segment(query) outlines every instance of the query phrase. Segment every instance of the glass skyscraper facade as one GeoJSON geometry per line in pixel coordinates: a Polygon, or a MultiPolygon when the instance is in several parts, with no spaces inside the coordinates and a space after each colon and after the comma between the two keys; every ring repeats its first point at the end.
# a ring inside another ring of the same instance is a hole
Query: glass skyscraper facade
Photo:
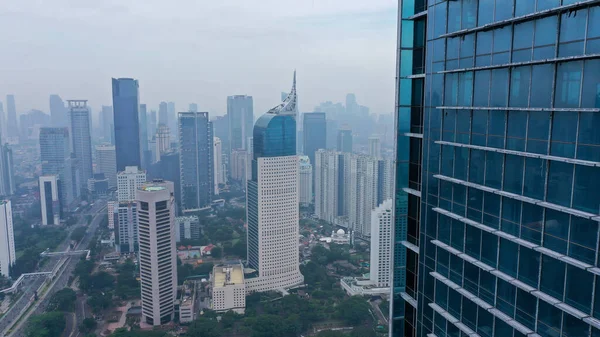
{"type": "Polygon", "coordinates": [[[117,172],[123,171],[128,166],[134,166],[141,167],[140,128],[139,105],[139,86],[138,81],[130,78],[121,78],[117,79],[113,78],[112,83],[113,106],[114,122],[114,132],[116,151],[117,172]]]}
{"type": "Polygon", "coordinates": [[[315,163],[315,154],[318,149],[327,149],[327,125],[326,114],[323,112],[314,112],[310,113],[303,113],[303,153],[309,157],[311,163],[315,163]]]}
{"type": "Polygon", "coordinates": [[[552,0],[404,0],[400,2],[398,39],[396,207],[393,301],[391,307],[390,336],[600,336],[600,266],[598,243],[600,213],[600,28],[600,3],[596,1],[552,0]]]}

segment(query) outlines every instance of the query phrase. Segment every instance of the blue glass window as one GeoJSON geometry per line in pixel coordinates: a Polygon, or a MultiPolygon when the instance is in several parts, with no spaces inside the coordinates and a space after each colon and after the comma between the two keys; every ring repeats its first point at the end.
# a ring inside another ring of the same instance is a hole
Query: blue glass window
{"type": "Polygon", "coordinates": [[[458,79],[458,73],[448,73],[445,78],[444,104],[448,106],[456,106],[458,99],[458,88],[459,84],[458,79]]]}
{"type": "Polygon", "coordinates": [[[466,263],[464,265],[464,282],[463,287],[467,290],[473,293],[477,293],[479,281],[479,271],[478,267],[473,265],[474,264],[466,263]]]}
{"type": "Polygon", "coordinates": [[[512,193],[521,194],[523,186],[524,159],[525,157],[513,155],[506,155],[505,162],[504,182],[503,186],[503,190],[507,191],[512,193]]]}
{"type": "Polygon", "coordinates": [[[530,100],[530,107],[550,107],[551,103],[552,84],[554,77],[554,66],[550,64],[546,64],[544,65],[536,65],[532,67],[531,95],[530,100]]]}
{"type": "MultiPolygon", "coordinates": [[[[513,41],[512,62],[524,62],[532,60],[532,47],[534,27],[534,21],[528,21],[523,23],[517,24],[514,28],[513,41]]],[[[532,0],[524,0],[525,3],[529,3],[533,4],[532,0]]]]}
{"type": "Polygon", "coordinates": [[[511,75],[510,97],[509,104],[512,107],[526,107],[528,106],[531,75],[531,67],[527,66],[517,67],[512,70],[511,75]]]}
{"type": "Polygon", "coordinates": [[[575,181],[573,193],[573,208],[593,213],[598,214],[600,207],[600,167],[594,167],[577,165],[575,168],[575,181]]]}
{"type": "Polygon", "coordinates": [[[568,214],[558,211],[550,209],[546,209],[546,217],[544,227],[544,246],[559,253],[566,254],[569,224],[570,218],[568,214]]]}
{"type": "Polygon", "coordinates": [[[520,231],[519,227],[521,212],[521,202],[517,200],[503,197],[502,208],[502,231],[513,235],[518,236],[520,231]]]}
{"type": "Polygon", "coordinates": [[[464,0],[460,3],[462,3],[462,29],[472,28],[476,26],[477,22],[477,0],[464,0]]]}
{"type": "Polygon", "coordinates": [[[584,66],[584,71],[582,93],[582,107],[587,108],[596,108],[600,107],[600,79],[598,75],[600,72],[600,60],[594,59],[596,60],[589,60],[585,61],[584,66]]]}
{"type": "Polygon", "coordinates": [[[531,242],[539,245],[541,241],[543,222],[543,208],[539,206],[528,203],[523,203],[522,210],[522,217],[521,238],[531,242]]]}
{"type": "Polygon", "coordinates": [[[548,143],[550,123],[550,116],[548,112],[544,112],[531,111],[529,114],[528,130],[527,151],[530,152],[542,154],[547,154],[548,150],[548,143]]]}
{"type": "Polygon", "coordinates": [[[446,33],[447,11],[446,6],[448,2],[441,2],[433,7],[434,16],[434,20],[433,18],[434,24],[433,37],[437,37],[446,33]]]}
{"type": "Polygon", "coordinates": [[[476,324],[477,310],[478,306],[474,303],[469,300],[464,300],[463,303],[462,322],[470,328],[474,330],[476,330],[476,324]]]}
{"type": "Polygon", "coordinates": [[[513,277],[517,277],[517,267],[518,261],[517,257],[519,249],[518,245],[515,243],[507,240],[503,238],[500,238],[500,251],[499,264],[498,269],[503,272],[513,277]]]}
{"type": "Polygon", "coordinates": [[[586,313],[591,313],[591,303],[594,277],[592,273],[570,265],[567,265],[567,273],[565,293],[565,303],[566,303],[586,313]]]}
{"type": "Polygon", "coordinates": [[[543,301],[539,301],[538,318],[539,322],[539,326],[538,331],[547,331],[547,334],[551,336],[560,336],[561,324],[562,312],[557,308],[543,301]]]}
{"type": "Polygon", "coordinates": [[[470,130],[471,110],[457,110],[457,118],[456,133],[457,131],[456,140],[457,142],[465,144],[469,144],[470,138],[470,130]]]}
{"type": "Polygon", "coordinates": [[[455,166],[454,177],[461,180],[466,180],[467,176],[468,153],[470,151],[466,148],[457,148],[455,151],[455,166]]]}
{"type": "MultiPolygon", "coordinates": [[[[492,31],[486,31],[484,32],[478,32],[476,38],[476,66],[486,66],[491,64],[492,43],[493,39],[492,31]]],[[[480,9],[483,2],[480,0],[480,9]]]]}
{"type": "Polygon", "coordinates": [[[497,259],[498,237],[493,234],[483,231],[481,231],[482,239],[481,245],[482,253],[481,260],[485,263],[493,267],[497,266],[496,265],[497,259]]]}
{"type": "Polygon", "coordinates": [[[569,250],[569,255],[583,262],[588,263],[593,265],[595,262],[595,253],[597,240],[598,222],[574,216],[571,219],[571,226],[569,250]]]}
{"type": "Polygon", "coordinates": [[[535,1],[527,0],[516,0],[515,9],[515,15],[518,16],[527,15],[525,14],[533,13],[535,10],[535,1]]]}
{"type": "Polygon", "coordinates": [[[474,53],[475,34],[470,34],[464,36],[460,38],[460,52],[459,67],[464,68],[473,67],[474,53]]]}
{"type": "Polygon", "coordinates": [[[518,279],[529,285],[537,288],[538,284],[539,269],[540,259],[541,261],[540,253],[524,247],[520,247],[519,260],[519,275],[518,279]]]}
{"type": "MultiPolygon", "coordinates": [[[[496,284],[496,277],[492,274],[485,272],[480,272],[480,278],[479,297],[485,301],[490,304],[494,303],[496,284]]],[[[496,262],[495,260],[491,266],[496,267],[496,262]]]]}
{"type": "Polygon", "coordinates": [[[585,322],[577,318],[567,314],[563,315],[564,319],[563,326],[563,336],[568,337],[572,337],[587,336],[589,333],[589,325],[585,322]]]}
{"type": "Polygon", "coordinates": [[[495,152],[487,152],[486,155],[485,185],[494,188],[499,189],[501,188],[502,178],[503,154],[495,152]]]}
{"type": "Polygon", "coordinates": [[[497,300],[496,307],[510,317],[514,318],[515,305],[516,297],[516,291],[515,287],[511,284],[499,278],[497,280],[497,300]]]}
{"type": "Polygon", "coordinates": [[[545,18],[536,20],[535,23],[534,55],[534,60],[549,59],[555,57],[555,45],[557,37],[556,30],[557,32],[558,21],[557,16],[551,16],[545,18]]]}
{"type": "Polygon", "coordinates": [[[557,7],[560,5],[560,0],[538,0],[537,3],[537,11],[539,11],[552,8],[557,7]]]}
{"type": "Polygon", "coordinates": [[[555,259],[544,255],[542,257],[542,272],[541,279],[540,290],[559,300],[563,299],[564,290],[565,264],[564,262],[555,259]]]}
{"type": "Polygon", "coordinates": [[[589,9],[589,14],[587,36],[586,54],[591,54],[600,53],[600,26],[596,23],[600,22],[600,7],[594,6],[589,9]]]}
{"type": "Polygon", "coordinates": [[[559,63],[557,69],[555,95],[555,107],[562,108],[570,108],[579,106],[580,91],[582,75],[582,61],[577,61],[575,62],[567,62],[559,63]]]}
{"type": "Polygon", "coordinates": [[[467,216],[470,219],[481,223],[482,212],[483,206],[483,192],[477,189],[473,188],[468,188],[468,195],[469,199],[467,205],[468,205],[467,216]]]}
{"type": "Polygon", "coordinates": [[[584,39],[586,31],[587,8],[573,12],[570,11],[562,14],[561,18],[559,48],[559,57],[564,57],[578,55],[583,55],[584,39]]]}
{"type": "Polygon", "coordinates": [[[532,295],[520,289],[517,290],[516,320],[523,324],[531,329],[535,329],[535,318],[537,299],[532,295]]]}
{"type": "Polygon", "coordinates": [[[525,158],[525,180],[523,194],[529,197],[541,200],[544,200],[545,178],[546,173],[547,161],[545,160],[534,158],[525,158]]]}
{"type": "Polygon", "coordinates": [[[553,113],[552,135],[551,154],[554,155],[564,157],[574,157],[576,137],[577,137],[577,113],[569,111],[557,111],[553,113]]]}
{"type": "Polygon", "coordinates": [[[488,140],[487,145],[491,147],[504,148],[504,140],[506,123],[505,119],[506,115],[505,111],[493,110],[489,110],[489,117],[488,140]]]}
{"type": "Polygon", "coordinates": [[[454,147],[450,146],[442,146],[442,154],[441,161],[442,159],[441,169],[441,173],[444,175],[449,176],[453,176],[453,170],[454,164],[453,166],[454,154],[454,147]]]}
{"type": "MultiPolygon", "coordinates": [[[[512,38],[512,26],[509,25],[501,28],[497,28],[493,30],[493,47],[492,64],[497,65],[501,64],[505,64],[509,62],[509,52],[511,44],[512,38]]],[[[506,9],[511,10],[511,8],[501,1],[498,1],[501,7],[506,9]]]]}
{"type": "Polygon", "coordinates": [[[464,247],[464,240],[465,224],[457,220],[452,219],[451,222],[452,226],[451,239],[451,246],[456,249],[463,251],[464,247]]]}
{"type": "Polygon", "coordinates": [[[506,148],[510,150],[523,151],[525,150],[525,141],[527,126],[527,112],[523,111],[508,111],[507,135],[507,139],[506,148]]]}
{"type": "Polygon", "coordinates": [[[479,2],[478,21],[477,25],[481,26],[485,24],[490,23],[493,21],[494,6],[494,0],[480,0],[479,2]]]}
{"type": "Polygon", "coordinates": [[[484,70],[482,71],[476,71],[475,74],[474,97],[473,105],[476,106],[484,106],[482,107],[488,106],[491,74],[490,70],[484,70]]]}
{"type": "Polygon", "coordinates": [[[469,181],[478,184],[483,184],[484,178],[485,152],[481,150],[476,150],[472,149],[470,155],[469,177],[469,181]]]}
{"type": "Polygon", "coordinates": [[[555,161],[551,161],[549,167],[547,201],[553,203],[570,208],[573,176],[573,164],[571,164],[555,161]]]}
{"type": "Polygon", "coordinates": [[[600,114],[595,112],[580,112],[579,131],[578,139],[577,158],[580,159],[596,161],[600,161],[600,131],[600,114]]]}
{"type": "Polygon", "coordinates": [[[496,69],[492,70],[492,76],[491,95],[490,106],[497,107],[503,107],[507,106],[508,94],[508,69],[504,68],[502,69],[496,69]]]}
{"type": "Polygon", "coordinates": [[[481,241],[481,230],[478,229],[471,226],[466,226],[466,237],[465,252],[469,255],[477,259],[480,259],[481,241]]]}
{"type": "Polygon", "coordinates": [[[448,25],[448,33],[454,32],[461,29],[461,2],[453,2],[449,1],[448,4],[448,15],[447,19],[448,25]]]}
{"type": "Polygon", "coordinates": [[[480,336],[488,337],[492,337],[493,333],[493,316],[489,312],[484,309],[480,307],[478,310],[478,318],[477,331],[480,336]]]}
{"type": "Polygon", "coordinates": [[[473,88],[473,72],[464,72],[459,74],[458,102],[458,105],[463,106],[470,106],[472,102],[473,88]]]}
{"type": "Polygon", "coordinates": [[[483,223],[488,226],[497,229],[499,228],[500,200],[500,196],[489,192],[484,192],[484,214],[483,223]]]}

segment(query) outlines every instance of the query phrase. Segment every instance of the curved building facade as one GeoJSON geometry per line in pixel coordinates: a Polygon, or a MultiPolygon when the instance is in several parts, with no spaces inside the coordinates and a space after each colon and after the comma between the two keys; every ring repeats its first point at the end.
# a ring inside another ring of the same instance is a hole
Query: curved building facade
{"type": "Polygon", "coordinates": [[[254,127],[253,138],[252,178],[248,182],[247,208],[248,230],[248,263],[250,268],[256,270],[255,277],[246,278],[247,292],[287,289],[303,283],[304,279],[299,269],[299,252],[298,248],[299,226],[299,185],[298,158],[296,154],[296,122],[294,116],[268,112],[258,119],[254,127]]]}

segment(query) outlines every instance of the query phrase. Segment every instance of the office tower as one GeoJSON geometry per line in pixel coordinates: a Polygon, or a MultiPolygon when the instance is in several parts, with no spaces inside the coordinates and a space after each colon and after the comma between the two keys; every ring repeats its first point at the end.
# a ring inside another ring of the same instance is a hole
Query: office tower
{"type": "Polygon", "coordinates": [[[118,197],[118,201],[130,201],[135,200],[136,190],[146,182],[146,172],[134,166],[127,166],[124,171],[118,172],[117,177],[118,197]]]}
{"type": "Polygon", "coordinates": [[[330,150],[319,149],[315,155],[314,180],[315,202],[315,213],[318,218],[332,223],[336,223],[339,216],[345,215],[344,210],[344,188],[350,187],[344,183],[344,171],[345,167],[344,156],[341,152],[330,150]]]}
{"type": "Polygon", "coordinates": [[[349,204],[348,207],[348,215],[349,227],[362,236],[370,236],[370,231],[371,211],[378,206],[378,202],[379,188],[378,184],[379,180],[379,161],[375,158],[367,156],[354,154],[348,155],[349,161],[349,165],[345,168],[350,176],[347,194],[349,204]]]}
{"type": "Polygon", "coordinates": [[[88,179],[92,178],[93,173],[91,147],[90,114],[87,105],[87,100],[68,100],[69,113],[71,125],[71,132],[73,153],[79,164],[80,183],[79,188],[85,188],[87,184],[88,179]]]}
{"type": "Polygon", "coordinates": [[[229,142],[230,148],[228,152],[236,150],[248,150],[248,147],[246,143],[248,137],[252,137],[252,132],[254,123],[253,104],[253,96],[239,95],[228,96],[227,101],[227,110],[229,133],[229,142]]]}
{"type": "Polygon", "coordinates": [[[96,151],[96,173],[103,173],[108,179],[108,184],[109,188],[117,188],[117,174],[116,157],[116,153],[115,146],[109,145],[99,145],[95,147],[96,151]]]}
{"type": "Polygon", "coordinates": [[[313,176],[313,169],[308,156],[299,156],[299,199],[300,205],[307,206],[312,204],[312,197],[313,192],[312,188],[313,176]]]}
{"type": "MultiPolygon", "coordinates": [[[[156,133],[157,127],[157,114],[156,110],[151,110],[150,112],[150,116],[147,118],[149,119],[148,123],[149,130],[148,128],[149,135],[150,135],[148,139],[151,140],[156,133]]],[[[150,145],[149,148],[151,148],[150,145]]]]}
{"type": "Polygon", "coordinates": [[[51,119],[53,127],[67,127],[70,125],[69,118],[67,114],[67,110],[63,101],[59,95],[54,94],[49,96],[49,103],[51,119]]]}
{"type": "Polygon", "coordinates": [[[45,176],[40,176],[39,181],[40,197],[42,221],[42,225],[59,225],[62,215],[62,209],[59,196],[60,195],[59,188],[60,184],[58,175],[47,175],[45,176]]]}
{"type": "Polygon", "coordinates": [[[170,134],[176,139],[177,131],[177,118],[178,118],[175,107],[175,103],[173,102],[168,102],[167,105],[167,112],[169,117],[168,124],[167,124],[170,130],[170,134]]]}
{"type": "Polygon", "coordinates": [[[140,127],[140,145],[142,168],[147,169],[149,162],[149,158],[147,158],[148,152],[148,131],[147,112],[147,108],[146,104],[140,104],[139,111],[140,117],[139,115],[140,127]]]}
{"type": "Polygon", "coordinates": [[[175,191],[175,200],[177,208],[177,214],[179,214],[181,209],[181,183],[180,185],[181,177],[179,153],[177,150],[172,150],[161,155],[161,160],[153,164],[148,172],[148,180],[155,179],[161,179],[167,181],[171,181],[174,183],[175,191]]]}
{"type": "Polygon", "coordinates": [[[168,106],[166,102],[161,102],[159,103],[158,120],[158,124],[169,125],[169,123],[168,106]]]}
{"type": "Polygon", "coordinates": [[[213,117],[211,121],[213,125],[214,131],[214,136],[219,138],[222,143],[223,152],[225,153],[225,158],[228,159],[230,154],[229,139],[229,119],[228,114],[224,116],[219,116],[213,117]]]}
{"type": "Polygon", "coordinates": [[[174,303],[177,291],[177,258],[175,244],[175,206],[173,194],[173,183],[160,181],[146,184],[137,190],[137,202],[139,233],[139,250],[140,272],[142,307],[142,313],[147,323],[155,326],[167,323],[172,319],[174,312],[174,303]]]}
{"type": "Polygon", "coordinates": [[[404,0],[399,14],[400,28],[397,99],[396,162],[396,243],[392,334],[399,335],[416,326],[419,335],[434,334],[438,336],[463,335],[524,336],[594,336],[599,334],[597,257],[600,190],[598,184],[600,151],[598,147],[598,94],[600,61],[595,54],[598,4],[590,1],[534,2],[497,2],[494,10],[482,1],[448,1],[425,8],[420,1],[404,0]]]}
{"type": "Polygon", "coordinates": [[[112,106],[102,106],[100,120],[101,118],[102,132],[102,136],[104,141],[114,145],[114,121],[113,110],[112,106]]]}
{"type": "Polygon", "coordinates": [[[393,208],[393,203],[392,199],[387,199],[376,208],[371,211],[371,229],[370,252],[370,279],[378,287],[389,287],[391,279],[391,262],[393,235],[392,237],[393,218],[392,214],[393,208]]]}
{"type": "Polygon", "coordinates": [[[116,149],[117,171],[123,171],[128,166],[134,166],[141,167],[139,112],[139,86],[138,81],[130,78],[121,78],[117,79],[113,78],[112,81],[113,106],[114,114],[114,135],[116,149]]]}
{"type": "Polygon", "coordinates": [[[217,195],[219,194],[219,184],[224,184],[222,173],[223,175],[222,168],[222,150],[221,146],[222,146],[220,139],[217,137],[213,137],[213,144],[214,166],[213,170],[214,182],[214,194],[217,195]]]}
{"type": "Polygon", "coordinates": [[[353,131],[346,126],[345,125],[342,129],[338,130],[337,137],[337,151],[345,153],[352,153],[353,149],[352,132],[353,131]]]}
{"type": "Polygon", "coordinates": [[[355,94],[353,93],[348,93],[346,96],[346,102],[345,107],[347,116],[348,115],[353,115],[358,113],[359,109],[355,94]]]}
{"type": "Polygon", "coordinates": [[[7,144],[0,145],[0,195],[13,195],[16,191],[14,176],[14,165],[12,148],[7,144]]]}
{"type": "Polygon", "coordinates": [[[2,200],[0,203],[0,275],[7,277],[11,276],[10,271],[11,267],[15,264],[16,260],[12,213],[11,202],[10,200],[2,200]]]}
{"type": "Polygon", "coordinates": [[[174,218],[176,222],[175,229],[176,233],[175,238],[176,238],[176,242],[180,242],[184,240],[196,240],[200,239],[201,234],[201,230],[199,218],[195,216],[182,216],[174,218]]]}
{"type": "Polygon", "coordinates": [[[75,198],[73,192],[74,188],[73,179],[73,162],[70,153],[70,149],[69,132],[67,128],[40,128],[40,156],[42,169],[41,172],[42,175],[59,175],[59,189],[62,211],[68,211],[69,207],[75,198]]]}
{"type": "Polygon", "coordinates": [[[280,115],[291,116],[295,119],[298,125],[298,111],[299,113],[298,104],[298,99],[296,85],[296,71],[294,71],[293,77],[293,81],[291,89],[289,94],[282,92],[281,94],[282,102],[277,106],[268,111],[268,113],[275,113],[280,115]],[[286,95],[284,98],[284,93],[286,95]]]}
{"type": "Polygon", "coordinates": [[[230,161],[230,175],[231,179],[241,183],[245,188],[246,184],[248,164],[248,160],[249,156],[247,151],[243,150],[236,150],[232,151],[230,161]]]}
{"type": "Polygon", "coordinates": [[[197,210],[210,206],[214,193],[214,180],[213,171],[214,167],[213,140],[213,129],[212,124],[209,120],[209,112],[180,112],[178,120],[179,145],[181,177],[181,194],[182,200],[181,205],[184,212],[197,210]]]}
{"type": "Polygon", "coordinates": [[[137,252],[139,249],[139,228],[138,207],[136,201],[130,200],[132,201],[121,201],[116,204],[116,220],[117,230],[115,230],[115,240],[117,252],[124,254],[137,252]]]}
{"type": "Polygon", "coordinates": [[[324,148],[331,149],[336,149],[337,145],[338,123],[336,120],[328,119],[326,121],[326,147],[324,148]]]}
{"type": "MultiPolygon", "coordinates": [[[[248,291],[264,291],[289,288],[303,283],[304,279],[299,269],[299,251],[298,247],[299,223],[298,158],[296,154],[296,122],[294,116],[278,113],[286,110],[286,106],[281,105],[260,116],[255,125],[253,135],[254,147],[253,151],[252,178],[247,184],[248,254],[248,266],[257,271],[257,277],[245,279],[248,291]]],[[[288,104],[295,105],[295,101],[288,104]]]]}
{"type": "Polygon", "coordinates": [[[377,181],[378,189],[377,204],[382,204],[385,200],[393,198],[394,192],[394,178],[395,174],[393,160],[389,159],[379,159],[378,162],[378,183],[377,181]]]}
{"type": "Polygon", "coordinates": [[[108,223],[107,228],[113,230],[115,227],[115,223],[117,220],[117,216],[116,207],[118,204],[118,202],[112,201],[108,201],[107,203],[108,223]]]}
{"type": "Polygon", "coordinates": [[[19,116],[19,139],[21,143],[25,143],[31,141],[36,141],[39,137],[39,129],[42,127],[51,125],[50,116],[39,110],[30,110],[30,111],[19,116]]]}
{"type": "MultiPolygon", "coordinates": [[[[4,112],[3,104],[4,103],[0,102],[0,135],[2,135],[6,136],[7,134],[7,128],[6,123],[7,125],[6,118],[4,112]]],[[[1,143],[4,141],[0,140],[0,144],[1,143]]]]}
{"type": "Polygon", "coordinates": [[[304,155],[307,155],[310,159],[310,163],[316,163],[315,158],[315,152],[320,149],[327,149],[326,142],[327,126],[325,113],[319,112],[313,112],[311,113],[304,113],[304,120],[303,130],[304,142],[303,147],[304,155]]]}
{"type": "Polygon", "coordinates": [[[194,103],[190,103],[189,105],[189,109],[187,109],[191,112],[198,112],[198,104],[194,103]]]}
{"type": "Polygon", "coordinates": [[[7,117],[7,133],[6,133],[9,138],[14,138],[18,137],[18,133],[19,129],[18,129],[16,109],[15,99],[14,95],[6,95],[7,117]]]}
{"type": "Polygon", "coordinates": [[[160,157],[162,153],[168,152],[170,149],[170,134],[169,127],[163,124],[159,124],[156,134],[155,138],[156,146],[156,161],[160,161],[160,157]]]}
{"type": "Polygon", "coordinates": [[[372,136],[368,138],[369,154],[368,152],[369,156],[377,158],[381,158],[381,142],[379,137],[377,136],[372,136]]]}

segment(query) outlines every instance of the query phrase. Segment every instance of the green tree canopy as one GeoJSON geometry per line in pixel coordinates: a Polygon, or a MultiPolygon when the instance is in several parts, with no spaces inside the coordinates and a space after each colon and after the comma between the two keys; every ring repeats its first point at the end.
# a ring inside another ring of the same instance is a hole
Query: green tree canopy
{"type": "Polygon", "coordinates": [[[192,337],[222,337],[222,331],[219,326],[218,322],[214,319],[204,318],[205,317],[200,317],[193,322],[190,326],[185,336],[192,337]]]}
{"type": "Polygon", "coordinates": [[[26,337],[53,337],[60,336],[65,328],[66,322],[63,312],[52,311],[44,314],[32,316],[29,320],[27,324],[25,333],[26,337]]]}
{"type": "Polygon", "coordinates": [[[48,311],[66,311],[70,312],[74,310],[74,304],[76,300],[76,295],[75,291],[70,288],[63,288],[52,295],[49,301],[48,311]]]}

